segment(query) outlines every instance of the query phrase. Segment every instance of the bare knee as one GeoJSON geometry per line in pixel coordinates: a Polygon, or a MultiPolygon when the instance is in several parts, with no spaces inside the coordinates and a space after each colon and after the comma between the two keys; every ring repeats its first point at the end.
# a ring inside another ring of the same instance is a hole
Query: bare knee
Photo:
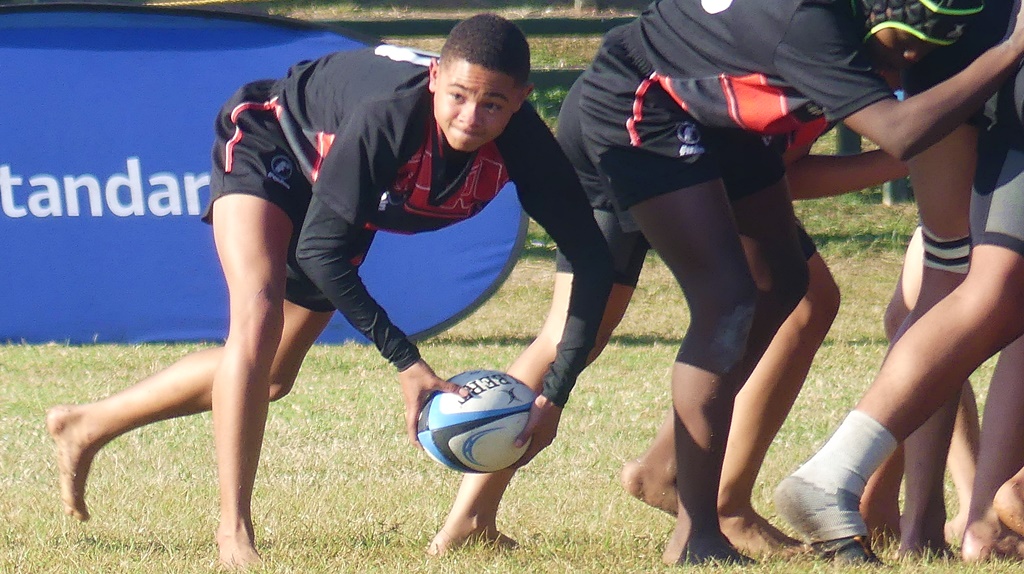
{"type": "Polygon", "coordinates": [[[890,342],[894,339],[904,321],[909,314],[909,310],[904,306],[902,297],[899,297],[894,294],[886,308],[883,317],[883,325],[886,337],[890,342]]]}
{"type": "Polygon", "coordinates": [[[288,395],[291,391],[294,385],[294,380],[290,380],[285,382],[281,382],[275,381],[271,383],[269,390],[269,399],[271,402],[276,401],[288,395]]]}
{"type": "Polygon", "coordinates": [[[230,308],[230,321],[228,338],[238,344],[251,348],[250,352],[268,353],[271,357],[275,354],[266,347],[271,343],[275,348],[280,338],[283,326],[283,297],[279,294],[263,290],[243,301],[232,300],[230,308]]]}
{"type": "Polygon", "coordinates": [[[723,374],[732,370],[743,358],[746,352],[756,306],[756,291],[751,283],[747,289],[740,288],[724,289],[720,295],[730,295],[725,297],[718,297],[714,302],[708,301],[706,305],[695,301],[691,324],[677,355],[677,362],[690,364],[714,373],[723,374]]]}
{"type": "Polygon", "coordinates": [[[276,401],[288,395],[293,388],[300,369],[305,357],[305,347],[300,347],[296,345],[286,337],[279,346],[274,365],[271,367],[269,397],[271,401],[276,401]]]}
{"type": "Polygon", "coordinates": [[[822,270],[811,269],[807,293],[794,312],[801,322],[801,332],[819,341],[823,340],[838,314],[841,301],[841,295],[840,290],[834,279],[822,262],[822,270]]]}

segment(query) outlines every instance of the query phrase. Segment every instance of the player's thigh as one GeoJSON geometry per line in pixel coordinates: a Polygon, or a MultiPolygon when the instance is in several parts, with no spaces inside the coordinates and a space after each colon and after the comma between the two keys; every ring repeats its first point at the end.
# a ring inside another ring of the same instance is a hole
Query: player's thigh
{"type": "Polygon", "coordinates": [[[283,301],[284,319],[281,341],[276,352],[271,374],[271,398],[275,400],[287,394],[291,389],[302,364],[308,352],[331,320],[333,313],[310,310],[288,301],[283,301]]]}
{"type": "MultiPolygon", "coordinates": [[[[609,207],[595,207],[593,213],[599,228],[612,256],[613,268],[613,283],[599,332],[599,342],[606,341],[623,317],[637,285],[650,245],[639,230],[626,230],[624,222],[629,216],[615,210],[611,203],[611,191],[602,183],[602,191],[591,196],[591,200],[599,199],[609,207]]],[[[572,267],[559,250],[556,254],[556,272],[555,288],[549,322],[554,316],[559,319],[559,328],[564,324],[571,290],[572,267]]],[[[629,220],[630,228],[636,223],[629,220]]]]}
{"type": "Polygon", "coordinates": [[[805,296],[815,308],[820,309],[825,313],[832,315],[829,324],[838,312],[841,296],[839,287],[827,264],[816,250],[806,261],[808,269],[808,288],[805,296]]]}
{"type": "Polygon", "coordinates": [[[730,203],[721,180],[716,179],[653,197],[633,206],[630,211],[640,225],[644,235],[670,269],[688,296],[716,297],[729,295],[731,291],[753,285],[730,203]]]}
{"type": "Polygon", "coordinates": [[[1008,323],[1007,328],[1014,324],[1024,324],[1024,219],[1021,215],[1024,204],[1024,151],[1007,145],[1004,141],[987,138],[981,152],[972,201],[971,220],[973,247],[971,266],[964,287],[972,292],[983,293],[982,300],[989,300],[1003,309],[1001,315],[1008,323]]]}
{"type": "Polygon", "coordinates": [[[786,289],[805,290],[807,281],[806,256],[800,243],[797,222],[784,178],[760,190],[733,202],[733,210],[739,231],[742,237],[751,270],[757,284],[763,290],[770,290],[789,284],[786,289]]]}
{"type": "Polygon", "coordinates": [[[962,125],[937,143],[908,161],[908,167],[922,224],[936,237],[947,239],[965,237],[969,233],[968,218],[971,194],[971,185],[974,174],[977,155],[977,129],[968,125],[962,125]]]}
{"type": "Polygon", "coordinates": [[[236,193],[217,198],[217,207],[213,213],[213,225],[216,248],[232,300],[263,294],[270,295],[275,299],[283,300],[288,249],[293,228],[291,219],[277,206],[260,197],[246,194],[236,193]]]}

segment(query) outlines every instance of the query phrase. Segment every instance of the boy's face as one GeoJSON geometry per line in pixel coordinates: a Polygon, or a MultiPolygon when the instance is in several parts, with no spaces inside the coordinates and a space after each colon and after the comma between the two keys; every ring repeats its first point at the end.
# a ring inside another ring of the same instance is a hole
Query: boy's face
{"type": "Polygon", "coordinates": [[[883,28],[871,36],[867,41],[868,52],[879,73],[887,78],[902,71],[917,62],[937,46],[932,43],[922,40],[910,33],[896,28],[883,28]]]}
{"type": "Polygon", "coordinates": [[[512,77],[459,59],[448,62],[440,63],[435,59],[430,63],[428,88],[433,95],[433,108],[435,119],[450,146],[457,151],[472,152],[496,138],[502,133],[514,113],[518,111],[532,89],[531,85],[519,86],[512,77]]]}

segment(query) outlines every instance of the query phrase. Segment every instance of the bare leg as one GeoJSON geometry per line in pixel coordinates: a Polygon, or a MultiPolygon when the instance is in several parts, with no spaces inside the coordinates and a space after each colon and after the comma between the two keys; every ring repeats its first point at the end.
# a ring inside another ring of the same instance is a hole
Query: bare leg
{"type": "Polygon", "coordinates": [[[1024,469],[1008,480],[999,488],[994,499],[994,507],[1001,522],[1016,534],[1024,536],[1024,469]]]}
{"type": "MultiPolygon", "coordinates": [[[[905,443],[905,506],[901,519],[901,553],[916,553],[928,551],[947,552],[944,529],[946,517],[943,489],[948,448],[960,395],[958,391],[918,429],[909,436],[905,443]]],[[[927,190],[927,197],[918,205],[925,227],[938,237],[949,238],[964,237],[968,235],[969,192],[974,172],[973,163],[976,153],[976,136],[974,128],[964,127],[952,133],[927,152],[919,155],[908,163],[915,187],[927,190]],[[964,169],[952,170],[947,167],[952,157],[961,158],[965,161],[964,169]]],[[[962,273],[935,269],[923,265],[923,248],[911,244],[906,257],[902,279],[904,296],[910,312],[895,335],[889,338],[893,344],[924,314],[959,285],[964,278],[962,273]]]]}
{"type": "Polygon", "coordinates": [[[620,479],[625,490],[630,494],[648,505],[676,517],[678,509],[678,501],[676,493],[676,473],[674,426],[675,414],[670,408],[666,418],[659,427],[654,439],[646,451],[638,458],[625,463],[620,474],[620,479]]]}
{"type": "MultiPolygon", "coordinates": [[[[756,478],[768,449],[797,396],[816,352],[838,310],[839,300],[838,290],[823,260],[817,254],[809,260],[810,279],[808,293],[779,329],[768,348],[737,397],[724,460],[718,499],[718,512],[723,532],[734,546],[744,553],[762,555],[798,546],[799,542],[785,535],[754,510],[751,499],[756,478]]],[[[625,465],[621,475],[626,490],[646,503],[674,515],[677,511],[674,495],[676,469],[672,458],[673,438],[671,417],[660,427],[653,443],[640,458],[625,465]]]]}
{"type": "MultiPolygon", "coordinates": [[[[107,443],[129,431],[156,422],[207,411],[211,408],[210,392],[214,373],[223,351],[221,346],[191,353],[165,369],[118,393],[92,403],[54,406],[47,411],[46,426],[56,446],[61,497],[66,513],[80,520],[88,520],[89,514],[85,501],[86,484],[93,458],[107,443]]],[[[270,399],[276,400],[289,392],[306,353],[331,317],[329,313],[315,313],[285,302],[285,333],[275,361],[270,399]]]]}
{"type": "MultiPolygon", "coordinates": [[[[927,552],[948,553],[945,537],[946,512],[943,492],[946,461],[960,395],[959,388],[947,401],[907,438],[904,444],[906,490],[905,495],[905,506],[900,518],[900,553],[915,554],[927,552]]],[[[893,340],[894,345],[906,330],[963,280],[963,274],[924,268],[922,275],[922,289],[913,308],[893,340]]]]}
{"type": "Polygon", "coordinates": [[[631,210],[651,244],[656,248],[680,284],[690,304],[691,323],[672,372],[678,505],[677,525],[662,557],[666,563],[698,563],[743,560],[723,535],[718,518],[717,498],[732,409],[732,400],[780,326],[802,296],[806,285],[806,266],[799,251],[793,226],[794,220],[784,181],[777,186],[743,200],[731,206],[743,238],[747,267],[735,256],[736,240],[730,225],[707,225],[708,220],[721,222],[725,196],[709,183],[645,201],[631,210]],[[730,339],[730,329],[737,328],[727,323],[745,304],[746,293],[741,290],[751,277],[758,291],[748,339],[730,339]],[[694,237],[690,221],[702,221],[700,237],[694,237]]]}
{"type": "Polygon", "coordinates": [[[230,195],[217,200],[213,216],[214,239],[229,290],[229,331],[221,358],[214,375],[211,397],[220,497],[220,521],[217,533],[220,562],[228,567],[245,566],[259,561],[251,513],[252,494],[261,451],[269,400],[271,364],[282,337],[286,260],[292,224],[283,211],[263,200],[252,196],[230,195]]]}
{"type": "Polygon", "coordinates": [[[859,508],[868,529],[869,539],[872,544],[878,543],[884,545],[899,539],[900,533],[899,495],[903,479],[904,455],[901,445],[867,481],[859,508]]]}
{"type": "Polygon", "coordinates": [[[121,392],[96,402],[82,405],[59,405],[48,410],[46,418],[47,429],[56,444],[61,496],[66,513],[80,520],[88,520],[90,515],[85,502],[85,487],[93,457],[105,444],[124,433],[153,422],[210,410],[209,392],[212,385],[213,375],[223,350],[216,347],[192,353],[166,369],[121,392]]]}
{"type": "Polygon", "coordinates": [[[1004,524],[1015,530],[1018,525],[1018,514],[1013,510],[1019,503],[1019,493],[1016,489],[1024,464],[1024,419],[1020,416],[1024,409],[1024,389],[1019,382],[1024,368],[1024,340],[1018,339],[1004,349],[996,366],[985,407],[974,486],[970,501],[968,521],[961,548],[962,557],[968,561],[978,561],[993,557],[1024,558],[1024,543],[1019,532],[1007,531],[1004,524]]]}
{"type": "MultiPolygon", "coordinates": [[[[970,372],[1010,338],[1011,325],[1001,331],[991,324],[995,305],[1008,304],[1004,317],[1016,310],[1015,293],[1001,293],[998,285],[985,284],[993,277],[1007,278],[1011,259],[974,252],[971,273],[950,293],[959,278],[955,273],[924,268],[918,301],[907,305],[913,308],[871,387],[826,445],[779,486],[775,494],[776,506],[801,533],[814,541],[842,543],[868,534],[858,507],[866,480],[880,467],[897,446],[951,398],[956,396],[970,372]],[[980,259],[983,271],[974,273],[980,259]]],[[[976,154],[976,130],[965,125],[910,161],[911,175],[916,188],[920,189],[918,207],[923,223],[936,237],[950,239],[967,237],[972,170],[976,154]]],[[[855,561],[871,562],[870,552],[864,551],[849,555],[855,561]]],[[[954,266],[958,254],[951,250],[947,266],[954,266]]]]}
{"type": "MultiPolygon", "coordinates": [[[[865,520],[871,541],[886,543],[900,537],[900,520],[899,497],[903,480],[905,461],[903,445],[900,446],[867,481],[860,503],[860,511],[865,520]]],[[[917,303],[922,281],[924,251],[921,226],[913,234],[907,246],[902,267],[892,294],[883,316],[883,326],[890,345],[896,340],[904,323],[917,303]]]]}
{"type": "MultiPolygon", "coordinates": [[[[119,393],[94,403],[56,406],[47,412],[47,427],[56,445],[62,497],[67,512],[81,519],[89,518],[84,498],[86,482],[93,457],[108,442],[128,431],[153,422],[201,412],[212,408],[215,375],[222,364],[226,353],[224,348],[214,348],[191,354],[164,370],[119,393]]],[[[269,353],[267,379],[271,383],[262,387],[264,400],[272,400],[285,395],[291,388],[305,354],[330,319],[330,313],[314,313],[288,303],[279,303],[283,311],[279,336],[281,344],[276,343],[269,353]]],[[[251,518],[243,537],[218,536],[223,563],[242,565],[257,559],[251,533],[251,518]]],[[[281,213],[261,200],[247,197],[245,202],[260,201],[260,205],[241,206],[265,211],[259,215],[247,214],[239,217],[253,217],[265,232],[278,231],[282,233],[285,247],[290,223],[281,213]]],[[[231,273],[259,273],[255,270],[245,271],[245,261],[230,263],[231,257],[221,256],[231,286],[231,273]]],[[[217,201],[221,212],[229,208],[224,206],[237,196],[230,196],[217,201]]],[[[264,245],[275,245],[274,241],[268,238],[264,245]]],[[[242,257],[261,258],[250,253],[242,257]]]]}
{"type": "Polygon", "coordinates": [[[905,441],[907,457],[905,472],[907,486],[905,507],[901,519],[901,533],[900,554],[926,554],[944,555],[950,552],[945,540],[945,529],[946,517],[944,495],[945,462],[947,458],[960,393],[957,393],[905,441]]]}
{"type": "MultiPolygon", "coordinates": [[[[496,519],[499,504],[514,475],[514,469],[486,474],[467,474],[463,478],[455,500],[443,527],[436,534],[427,549],[428,554],[439,555],[470,542],[481,541],[503,547],[512,547],[517,544],[515,540],[501,533],[497,528],[496,519]]],[[[508,373],[537,390],[541,388],[542,380],[555,356],[566,319],[571,289],[572,274],[556,273],[551,309],[539,335],[508,369],[508,373]]],[[[613,286],[594,350],[588,360],[593,361],[602,351],[625,312],[633,293],[633,287],[618,284],[613,286]]]]}
{"type": "Polygon", "coordinates": [[[945,538],[948,544],[960,544],[966,526],[972,490],[975,478],[980,436],[980,422],[975,394],[969,380],[964,386],[961,395],[947,461],[947,467],[952,478],[958,501],[957,514],[944,525],[945,538]]]}
{"type": "Polygon", "coordinates": [[[896,344],[871,387],[857,408],[883,425],[897,438],[906,437],[951,397],[958,393],[967,374],[1019,336],[1024,326],[1018,324],[1018,309],[1024,306],[1024,294],[1019,292],[1024,282],[1024,258],[1006,249],[984,245],[976,247],[972,256],[972,271],[956,290],[933,307],[933,311],[918,320],[896,344]],[[960,381],[953,385],[948,382],[955,377],[960,381]],[[992,277],[1003,278],[999,281],[991,281],[992,277]]]}
{"type": "Polygon", "coordinates": [[[818,348],[825,337],[839,309],[839,290],[821,257],[816,255],[808,260],[810,276],[808,292],[780,328],[737,397],[724,460],[722,480],[719,492],[718,509],[723,531],[732,543],[745,554],[763,555],[799,546],[798,541],[784,534],[754,510],[751,500],[757,477],[771,443],[781,427],[799,393],[818,348]]]}

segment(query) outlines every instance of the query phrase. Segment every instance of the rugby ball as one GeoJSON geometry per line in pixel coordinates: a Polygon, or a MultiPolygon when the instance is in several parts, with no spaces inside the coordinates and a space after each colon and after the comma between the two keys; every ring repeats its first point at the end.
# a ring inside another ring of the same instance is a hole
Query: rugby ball
{"type": "Polygon", "coordinates": [[[425,451],[436,461],[452,469],[466,473],[489,473],[509,467],[523,455],[528,445],[517,448],[513,444],[515,439],[526,426],[535,394],[528,386],[508,374],[493,370],[475,370],[458,374],[448,380],[470,390],[466,398],[454,393],[435,393],[428,401],[421,412],[418,422],[418,438],[425,451]]]}

